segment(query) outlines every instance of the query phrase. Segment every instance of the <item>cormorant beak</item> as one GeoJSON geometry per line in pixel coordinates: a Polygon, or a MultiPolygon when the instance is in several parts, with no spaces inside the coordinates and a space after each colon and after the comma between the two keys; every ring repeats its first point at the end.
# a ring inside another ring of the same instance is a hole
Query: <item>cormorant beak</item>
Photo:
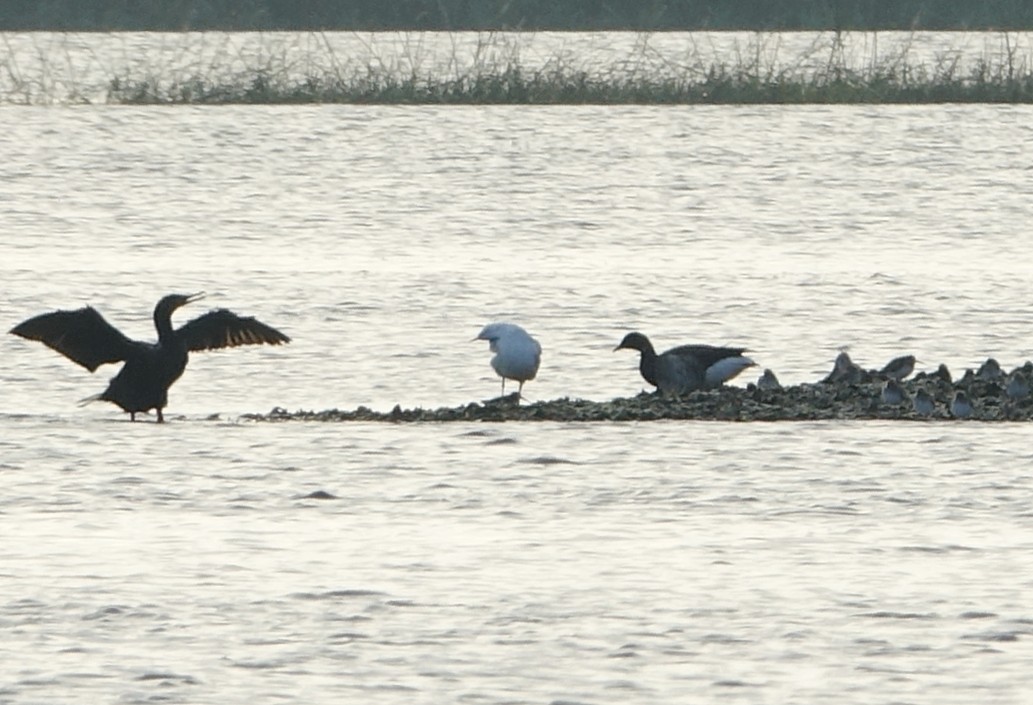
{"type": "Polygon", "coordinates": [[[186,298],[186,304],[192,303],[202,299],[206,297],[206,292],[203,291],[188,295],[186,298]]]}
{"type": "Polygon", "coordinates": [[[622,349],[623,349],[623,345],[619,344],[613,349],[614,352],[619,350],[622,349]]]}

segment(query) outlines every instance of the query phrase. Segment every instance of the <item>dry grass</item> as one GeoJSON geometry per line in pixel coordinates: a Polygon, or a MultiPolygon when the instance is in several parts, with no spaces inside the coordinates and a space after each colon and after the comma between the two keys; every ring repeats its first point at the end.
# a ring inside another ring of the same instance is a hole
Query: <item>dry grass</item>
{"type": "MultiPolygon", "coordinates": [[[[108,102],[140,104],[309,103],[396,104],[732,104],[1001,102],[1024,103],[1033,101],[1033,71],[1027,58],[1011,50],[965,62],[957,51],[943,50],[931,61],[913,61],[905,49],[887,58],[853,56],[837,32],[818,35],[809,50],[787,62],[780,61],[777,35],[758,35],[749,52],[738,52],[724,61],[669,61],[652,53],[647,37],[641,42],[640,53],[609,64],[587,66],[563,54],[530,66],[512,46],[493,44],[492,34],[465,64],[454,57],[442,67],[422,68],[420,60],[354,62],[334,60],[328,67],[309,70],[300,76],[286,65],[270,63],[229,76],[192,75],[164,81],[127,76],[110,81],[108,102]]],[[[1001,34],[1003,45],[1010,47],[1008,34],[1001,34]]]]}
{"type": "Polygon", "coordinates": [[[0,103],[226,104],[321,103],[380,104],[732,104],[999,102],[1033,102],[1033,35],[1008,33],[938,34],[820,33],[785,35],[777,33],[581,34],[460,33],[456,34],[325,34],[316,32],[259,34],[2,35],[5,52],[0,58],[0,103]]]}

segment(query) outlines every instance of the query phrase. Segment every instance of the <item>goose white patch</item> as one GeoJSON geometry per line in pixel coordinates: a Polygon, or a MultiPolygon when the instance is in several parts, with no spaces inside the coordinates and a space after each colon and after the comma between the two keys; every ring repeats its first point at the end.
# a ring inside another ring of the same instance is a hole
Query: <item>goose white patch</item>
{"type": "Polygon", "coordinates": [[[749,367],[757,365],[753,360],[745,356],[733,356],[724,358],[713,364],[706,370],[705,377],[705,385],[708,387],[716,387],[733,378],[749,367]]]}

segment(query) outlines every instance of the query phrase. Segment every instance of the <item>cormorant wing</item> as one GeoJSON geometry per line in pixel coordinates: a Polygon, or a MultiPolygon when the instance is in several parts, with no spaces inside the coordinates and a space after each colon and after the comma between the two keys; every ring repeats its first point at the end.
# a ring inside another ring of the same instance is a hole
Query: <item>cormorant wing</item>
{"type": "Polygon", "coordinates": [[[61,310],[36,316],[21,323],[9,332],[24,338],[41,342],[92,372],[103,364],[126,360],[137,344],[108,323],[93,307],[88,306],[77,310],[69,311],[61,310]]]}
{"type": "Polygon", "coordinates": [[[290,342],[290,338],[277,330],[251,317],[241,317],[226,309],[215,309],[188,322],[176,330],[176,334],[185,344],[188,350],[197,351],[251,344],[264,344],[277,345],[290,342]]]}

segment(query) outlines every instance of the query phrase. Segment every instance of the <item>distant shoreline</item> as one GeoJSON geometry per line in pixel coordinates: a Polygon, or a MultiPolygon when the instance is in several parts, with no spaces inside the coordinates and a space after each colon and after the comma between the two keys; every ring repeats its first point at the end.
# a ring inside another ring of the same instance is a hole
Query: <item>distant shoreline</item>
{"type": "Polygon", "coordinates": [[[998,0],[971,2],[960,0],[791,0],[775,3],[762,0],[671,0],[662,3],[637,0],[499,0],[360,0],[337,2],[329,0],[188,0],[125,2],[118,0],[9,0],[0,7],[0,31],[74,31],[78,32],[173,31],[669,31],[1023,31],[1033,29],[1033,3],[998,0]]]}
{"type": "Polygon", "coordinates": [[[912,32],[696,33],[528,33],[460,32],[438,33],[271,32],[129,33],[52,32],[3,34],[9,70],[0,77],[0,104],[234,105],[261,104],[442,105],[740,105],[1033,103],[1033,33],[986,32],[961,34],[912,32]]]}

